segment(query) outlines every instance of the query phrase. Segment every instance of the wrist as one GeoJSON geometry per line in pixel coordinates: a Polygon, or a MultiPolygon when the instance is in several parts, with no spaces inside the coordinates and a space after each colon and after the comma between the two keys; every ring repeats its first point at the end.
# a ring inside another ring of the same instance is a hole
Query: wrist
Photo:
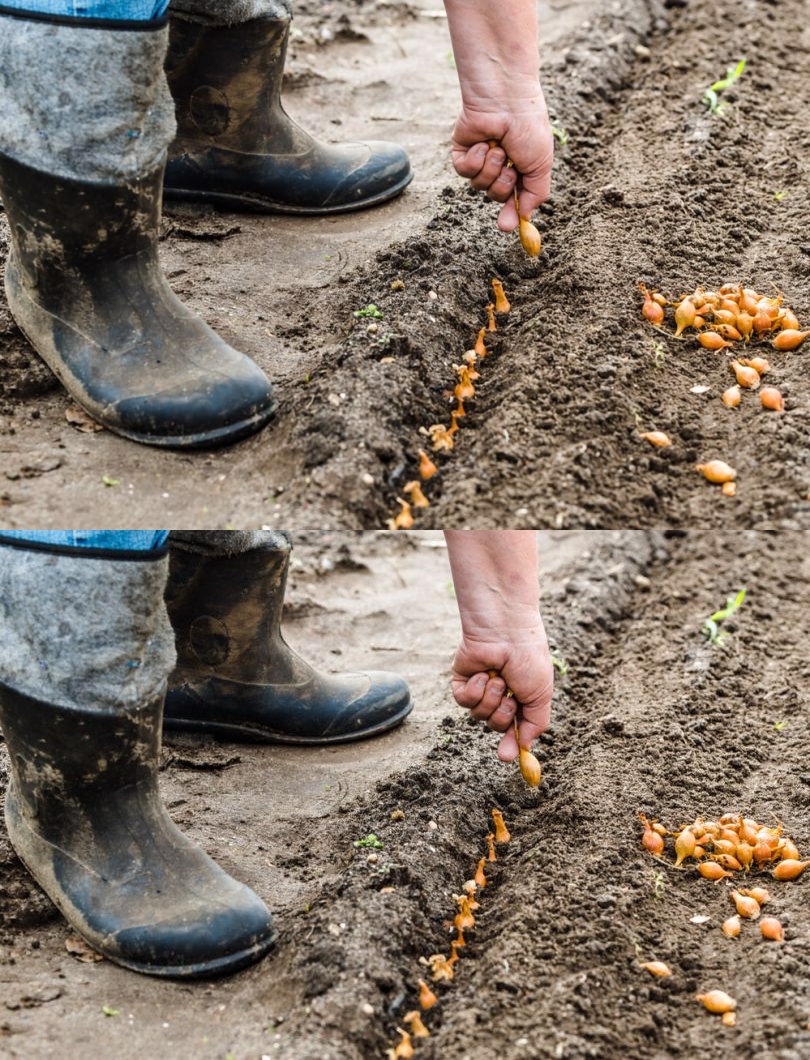
{"type": "Polygon", "coordinates": [[[540,639],[545,639],[545,634],[542,619],[537,604],[511,605],[508,610],[495,614],[490,607],[485,611],[477,611],[473,609],[460,609],[460,615],[463,639],[471,643],[492,645],[504,645],[535,644],[540,639]]]}

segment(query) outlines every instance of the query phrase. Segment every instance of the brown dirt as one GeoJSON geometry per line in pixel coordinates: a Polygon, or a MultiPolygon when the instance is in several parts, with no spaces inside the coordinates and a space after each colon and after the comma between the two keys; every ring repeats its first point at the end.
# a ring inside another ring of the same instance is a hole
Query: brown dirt
{"type": "Polygon", "coordinates": [[[458,973],[429,1017],[433,1034],[416,1052],[427,1060],[624,1059],[682,1060],[707,1049],[768,1060],[803,1060],[810,1048],[807,882],[772,885],[773,907],[788,928],[784,945],[762,942],[753,927],[732,943],[718,929],[731,909],[726,882],[716,885],[652,859],[640,846],[639,810],[672,824],[733,809],[783,823],[804,853],[810,843],[807,707],[810,564],[802,535],[743,533],[594,533],[545,540],[567,550],[565,564],[544,576],[543,605],[553,645],[570,669],[558,682],[553,727],[538,743],[545,776],[539,792],[528,791],[514,768],[496,763],[493,736],[449,710],[439,661],[452,645],[452,601],[439,592],[447,575],[440,551],[419,535],[307,535],[293,592],[291,631],[295,644],[323,660],[341,630],[346,650],[339,664],[356,664],[373,649],[398,650],[402,672],[413,670],[421,704],[414,720],[390,737],[338,752],[184,744],[171,746],[163,775],[164,793],[184,828],[275,905],[282,928],[278,947],[263,963],[215,985],[156,983],[106,964],[81,965],[64,954],[65,926],[52,918],[7,851],[4,857],[2,965],[4,1047],[10,1056],[85,1056],[90,1045],[103,1055],[223,1059],[357,1060],[381,1056],[413,999],[422,956],[446,950],[452,899],[481,856],[491,805],[503,808],[514,838],[495,867],[458,973]],[[723,648],[711,647],[699,632],[704,618],[742,585],[750,592],[723,648]],[[692,995],[711,986],[726,989],[740,1002],[737,1028],[725,1029],[697,1005],[692,995]],[[667,981],[653,980],[636,965],[648,959],[666,960],[676,973],[667,981]],[[373,831],[385,844],[373,861],[352,842],[373,831]],[[396,759],[412,735],[416,751],[396,759]],[[118,1017],[103,1017],[102,1004],[121,1010],[118,1017]]]}
{"type": "Polygon", "coordinates": [[[591,527],[681,525],[719,516],[747,526],[797,528],[810,524],[807,402],[802,351],[772,358],[774,380],[788,396],[785,415],[764,414],[750,394],[742,409],[731,413],[717,399],[730,380],[725,358],[652,331],[639,317],[638,280],[671,293],[739,278],[764,291],[781,289],[803,322],[809,319],[806,176],[808,84],[801,61],[810,44],[799,3],[624,0],[610,7],[582,2],[542,6],[545,83],[553,115],[571,137],[558,151],[553,199],[539,213],[546,246],[539,264],[527,261],[514,240],[494,231],[494,207],[452,178],[444,149],[458,98],[444,23],[428,0],[406,6],[340,1],[304,5],[289,70],[288,105],[297,117],[328,138],[386,134],[410,147],[418,180],[399,202],[365,214],[316,222],[171,210],[162,247],[166,269],[180,294],[278,381],[281,409],[271,428],[230,450],[207,454],[156,453],[104,434],[83,435],[64,424],[65,396],[51,389],[44,369],[30,369],[24,343],[6,317],[0,321],[5,372],[0,444],[7,479],[0,493],[5,525],[143,525],[186,520],[187,525],[381,526],[413,469],[420,428],[446,419],[453,364],[474,339],[493,274],[503,277],[515,308],[503,325],[457,449],[432,485],[433,505],[419,525],[591,527]],[[699,101],[703,89],[743,53],[750,62],[722,120],[707,114],[699,101]],[[694,473],[694,462],[722,456],[739,470],[739,497],[728,503],[694,473]],[[654,451],[636,438],[638,428],[667,430],[677,443],[667,452],[654,451]],[[351,312],[373,301],[386,315],[372,334],[351,312]],[[696,383],[711,388],[701,396],[689,392],[696,383]],[[105,489],[103,474],[122,485],[105,489]]]}

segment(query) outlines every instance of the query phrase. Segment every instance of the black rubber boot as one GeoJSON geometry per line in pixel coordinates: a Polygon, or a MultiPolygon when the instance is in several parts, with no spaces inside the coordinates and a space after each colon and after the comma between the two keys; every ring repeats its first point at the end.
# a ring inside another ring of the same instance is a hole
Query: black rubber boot
{"type": "Polygon", "coordinates": [[[11,775],[5,806],[6,825],[15,851],[76,932],[109,960],[142,973],[171,977],[204,977],[232,972],[257,960],[274,944],[275,932],[270,912],[250,889],[231,878],[173,824],[160,799],[157,778],[165,674],[172,664],[171,635],[162,602],[166,564],[138,556],[115,561],[78,551],[69,557],[23,548],[0,548],[0,722],[10,755],[11,775]],[[151,695],[141,695],[155,680],[162,681],[151,695]]]}
{"type": "Polygon", "coordinates": [[[377,672],[329,675],[316,670],[287,646],[280,631],[280,624],[289,560],[289,548],[256,548],[232,556],[207,556],[174,546],[171,551],[167,601],[169,616],[176,633],[178,664],[168,686],[165,727],[204,731],[227,738],[298,744],[325,744],[345,742],[382,733],[400,724],[413,708],[407,684],[395,674],[377,672]]]}
{"type": "Polygon", "coordinates": [[[259,18],[232,26],[208,26],[175,16],[171,22],[167,75],[177,106],[178,135],[171,148],[166,174],[166,197],[209,201],[231,209],[304,214],[327,214],[359,209],[382,203],[403,192],[413,175],[407,153],[395,144],[380,141],[331,145],[317,141],[288,117],[279,100],[290,24],[286,19],[259,18]]]}
{"type": "Polygon", "coordinates": [[[269,381],[251,360],[228,345],[178,300],[169,287],[158,263],[157,245],[161,203],[162,167],[139,179],[120,185],[87,183],[54,177],[0,155],[0,192],[10,225],[11,249],[5,273],[6,294],[13,317],[36,350],[75,399],[94,418],[114,432],[145,444],[174,447],[211,446],[231,442],[257,431],[271,418],[276,404],[269,381]]]}

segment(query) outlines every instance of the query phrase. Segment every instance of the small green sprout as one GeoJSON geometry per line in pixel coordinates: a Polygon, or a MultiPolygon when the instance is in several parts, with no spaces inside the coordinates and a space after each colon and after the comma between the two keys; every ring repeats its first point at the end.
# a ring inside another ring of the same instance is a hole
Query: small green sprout
{"type": "Polygon", "coordinates": [[[774,728],[777,732],[781,732],[788,727],[789,723],[787,720],[781,720],[774,723],[774,728]]]}
{"type": "Polygon", "coordinates": [[[383,314],[375,304],[368,304],[367,306],[361,309],[354,311],[353,315],[358,318],[364,318],[383,319],[383,314]]]}
{"type": "Polygon", "coordinates": [[[786,190],[779,190],[774,193],[774,200],[781,203],[783,201],[789,196],[789,192],[786,190]]]}
{"type": "Polygon", "coordinates": [[[551,131],[554,137],[560,144],[562,146],[566,145],[569,141],[569,135],[567,131],[560,123],[555,120],[551,124],[551,131]]]}
{"type": "Polygon", "coordinates": [[[101,479],[102,482],[105,487],[115,487],[120,485],[120,479],[113,478],[107,475],[103,475],[101,479]]]}
{"type": "Polygon", "coordinates": [[[120,1010],[111,1007],[103,1004],[101,1010],[105,1017],[115,1017],[120,1015],[120,1010]]]}
{"type": "Polygon", "coordinates": [[[746,67],[747,59],[743,58],[734,66],[728,67],[725,77],[716,81],[704,91],[702,101],[712,114],[722,117],[728,105],[720,101],[720,95],[735,84],[742,75],[746,67]]]}
{"type": "Polygon", "coordinates": [[[354,841],[353,844],[355,847],[362,848],[383,849],[383,844],[375,834],[368,834],[367,836],[361,839],[354,841]]]}
{"type": "Polygon", "coordinates": [[[666,352],[663,343],[659,341],[654,343],[653,348],[653,364],[656,369],[660,369],[664,364],[666,356],[666,352]]]}
{"type": "Polygon", "coordinates": [[[709,641],[716,646],[722,646],[728,634],[720,630],[721,624],[733,616],[742,605],[746,597],[747,590],[743,588],[737,595],[728,598],[725,607],[715,612],[704,621],[702,631],[709,641]]]}
{"type": "Polygon", "coordinates": [[[653,871],[652,881],[654,889],[654,897],[658,899],[662,898],[665,892],[666,882],[663,872],[659,871],[653,871]]]}
{"type": "Polygon", "coordinates": [[[554,667],[559,673],[562,676],[566,675],[569,670],[569,665],[565,659],[555,653],[551,653],[551,661],[554,667]]]}

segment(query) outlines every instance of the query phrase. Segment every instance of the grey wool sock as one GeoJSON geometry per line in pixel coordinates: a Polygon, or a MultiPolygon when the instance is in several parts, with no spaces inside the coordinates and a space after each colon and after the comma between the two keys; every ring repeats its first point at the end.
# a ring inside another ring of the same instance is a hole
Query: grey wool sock
{"type": "Polygon", "coordinates": [[[260,18],[273,20],[288,21],[292,18],[292,0],[173,0],[170,6],[171,14],[179,17],[208,24],[230,26],[260,18]]]}
{"type": "Polygon", "coordinates": [[[260,548],[266,550],[290,552],[292,548],[291,537],[282,531],[261,530],[257,531],[202,531],[174,530],[169,537],[172,545],[191,551],[209,555],[229,556],[260,548]]]}
{"type": "Polygon", "coordinates": [[[127,560],[56,554],[0,545],[0,682],[34,698],[63,707],[90,704],[96,709],[113,711],[136,707],[158,695],[175,664],[174,634],[163,601],[169,559],[127,560]]]}
{"type": "Polygon", "coordinates": [[[30,167],[59,177],[87,182],[118,183],[151,171],[159,165],[175,133],[174,105],[163,70],[168,41],[168,29],[122,30],[59,24],[0,15],[0,153],[30,167]]]}

